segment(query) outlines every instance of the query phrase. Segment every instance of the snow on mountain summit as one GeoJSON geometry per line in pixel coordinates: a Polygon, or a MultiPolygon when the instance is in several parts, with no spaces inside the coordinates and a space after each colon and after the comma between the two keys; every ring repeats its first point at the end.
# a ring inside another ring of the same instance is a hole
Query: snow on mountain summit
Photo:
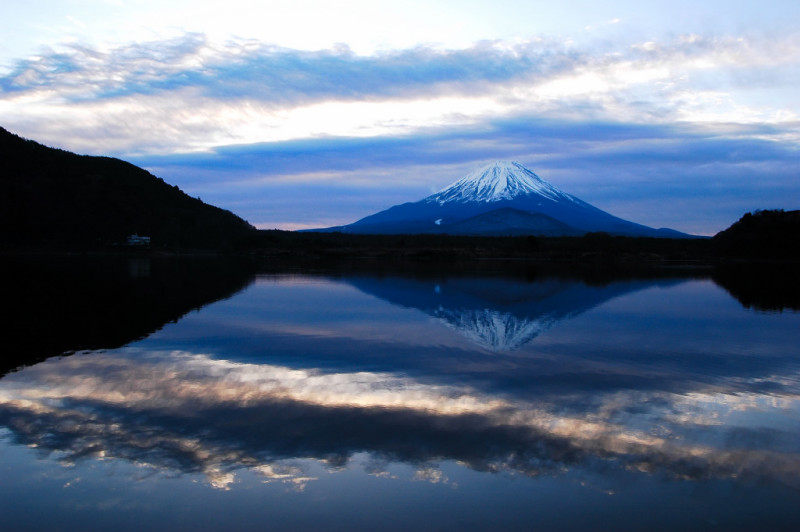
{"type": "Polygon", "coordinates": [[[522,196],[538,195],[559,202],[567,201],[574,202],[574,198],[538,176],[520,163],[505,161],[497,161],[474,171],[435,194],[425,199],[429,202],[436,202],[441,205],[452,202],[494,202],[504,200],[509,200],[522,196]]]}

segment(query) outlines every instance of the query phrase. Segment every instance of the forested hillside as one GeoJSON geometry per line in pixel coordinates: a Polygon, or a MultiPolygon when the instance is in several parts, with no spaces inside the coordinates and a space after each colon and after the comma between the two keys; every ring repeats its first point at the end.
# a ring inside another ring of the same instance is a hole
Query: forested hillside
{"type": "Polygon", "coordinates": [[[48,147],[20,137],[0,128],[0,244],[9,247],[93,248],[124,244],[130,234],[149,236],[153,247],[188,248],[236,248],[246,244],[256,231],[250,224],[228,211],[206,204],[144,170],[122,160],[106,157],[84,156],[48,147]]]}

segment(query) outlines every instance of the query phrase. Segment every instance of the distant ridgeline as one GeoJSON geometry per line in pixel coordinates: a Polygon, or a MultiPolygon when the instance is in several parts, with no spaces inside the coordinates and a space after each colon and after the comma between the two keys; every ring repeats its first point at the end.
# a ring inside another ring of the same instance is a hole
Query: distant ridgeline
{"type": "Polygon", "coordinates": [[[800,210],[787,211],[781,210],[764,210],[746,214],[738,221],[712,238],[716,254],[724,256],[758,259],[764,258],[785,259],[800,259],[800,210]]]}
{"type": "Polygon", "coordinates": [[[122,160],[106,157],[84,156],[48,147],[19,137],[0,127],[0,245],[14,247],[92,248],[128,244],[131,235],[149,236],[152,247],[217,249],[242,247],[249,243],[256,231],[250,224],[228,211],[207,204],[186,194],[146,171],[122,160]]]}

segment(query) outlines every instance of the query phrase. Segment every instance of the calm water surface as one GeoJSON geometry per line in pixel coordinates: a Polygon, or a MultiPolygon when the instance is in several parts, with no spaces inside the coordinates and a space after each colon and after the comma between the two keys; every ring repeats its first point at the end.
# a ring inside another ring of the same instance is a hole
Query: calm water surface
{"type": "MultiPolygon", "coordinates": [[[[112,286],[124,286],[115,298],[138,310],[106,308],[100,314],[131,323],[130,339],[123,333],[68,356],[51,357],[32,332],[25,331],[45,359],[0,378],[0,507],[4,529],[646,530],[796,529],[800,522],[800,314],[788,306],[748,307],[708,277],[616,279],[588,282],[555,276],[247,275],[184,307],[175,303],[203,279],[179,270],[172,285],[160,265],[130,264],[112,286]],[[165,315],[158,323],[145,322],[156,312],[165,315]]],[[[57,308],[47,319],[72,320],[70,328],[40,322],[41,332],[79,328],[96,314],[69,316],[57,308]]]]}

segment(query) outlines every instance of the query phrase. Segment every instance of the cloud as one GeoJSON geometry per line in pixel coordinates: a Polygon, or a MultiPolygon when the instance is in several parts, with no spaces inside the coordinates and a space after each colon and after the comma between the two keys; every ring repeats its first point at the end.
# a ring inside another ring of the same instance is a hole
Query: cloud
{"type": "Polygon", "coordinates": [[[799,467],[795,432],[790,424],[774,430],[741,421],[740,412],[769,409],[776,414],[797,404],[791,378],[786,392],[770,399],[721,386],[677,395],[624,389],[609,393],[562,391],[530,401],[509,394],[485,395],[465,385],[444,385],[397,375],[370,372],[328,373],[262,364],[235,364],[189,353],[132,351],[53,360],[5,377],[0,388],[0,421],[18,443],[34,446],[43,454],[58,453],[66,465],[93,458],[120,459],[169,473],[205,475],[211,487],[229,489],[237,471],[252,469],[270,480],[288,481],[301,487],[314,478],[307,473],[307,459],[336,470],[347,466],[356,453],[367,452],[375,463],[401,462],[416,466],[415,480],[446,481],[438,466],[445,461],[455,461],[476,471],[558,475],[566,466],[608,472],[616,468],[686,480],[745,477],[797,486],[799,467]]]}
{"type": "Polygon", "coordinates": [[[667,40],[602,42],[578,46],[551,39],[481,42],[457,50],[424,46],[360,56],[345,46],[315,51],[293,50],[255,41],[233,40],[221,45],[196,32],[167,40],[129,44],[108,48],[68,45],[19,62],[0,79],[0,121],[15,133],[79,152],[121,156],[144,166],[193,195],[228,208],[260,227],[320,227],[347,223],[397,203],[417,200],[457,179],[484,162],[500,158],[519,160],[562,188],[614,214],[644,224],[709,235],[724,228],[748,210],[759,208],[795,208],[798,200],[796,150],[800,129],[795,93],[800,55],[800,42],[796,34],[738,37],[685,34],[667,40]]]}
{"type": "Polygon", "coordinates": [[[332,99],[355,100],[401,97],[470,90],[481,84],[505,82],[522,76],[549,75],[572,67],[577,57],[565,50],[554,49],[544,43],[508,44],[487,42],[462,50],[439,50],[423,47],[359,57],[345,46],[315,52],[287,49],[255,42],[241,42],[222,47],[212,46],[202,34],[190,34],[178,39],[124,46],[105,52],[74,44],[21,62],[1,81],[4,92],[24,92],[46,87],[56,87],[63,90],[70,101],[79,102],[86,98],[106,99],[135,94],[149,95],[190,87],[201,87],[203,96],[222,99],[251,99],[279,104],[298,104],[332,99]]]}
{"type": "MultiPolygon", "coordinates": [[[[785,121],[792,113],[772,117],[779,110],[758,108],[727,99],[734,86],[763,86],[764,71],[773,73],[772,86],[792,87],[800,48],[795,37],[758,42],[685,36],[664,44],[652,42],[578,49],[553,40],[536,39],[522,42],[486,41],[456,51],[422,47],[363,56],[343,47],[312,52],[288,49],[250,41],[232,41],[225,45],[211,44],[203,34],[189,34],[170,40],[126,45],[104,50],[71,44],[20,62],[0,80],[3,105],[0,114],[9,127],[13,122],[42,127],[46,116],[62,114],[74,125],[86,124],[84,139],[97,141],[114,128],[123,131],[114,142],[106,139],[104,148],[120,153],[192,151],[229,144],[328,136],[366,136],[415,132],[435,126],[458,127],[521,113],[556,118],[611,119],[640,123],[676,119],[785,121]],[[705,75],[736,76],[736,84],[717,80],[714,93],[703,88],[705,75]]],[[[59,131],[43,129],[46,137],[54,137],[59,131]]]]}

